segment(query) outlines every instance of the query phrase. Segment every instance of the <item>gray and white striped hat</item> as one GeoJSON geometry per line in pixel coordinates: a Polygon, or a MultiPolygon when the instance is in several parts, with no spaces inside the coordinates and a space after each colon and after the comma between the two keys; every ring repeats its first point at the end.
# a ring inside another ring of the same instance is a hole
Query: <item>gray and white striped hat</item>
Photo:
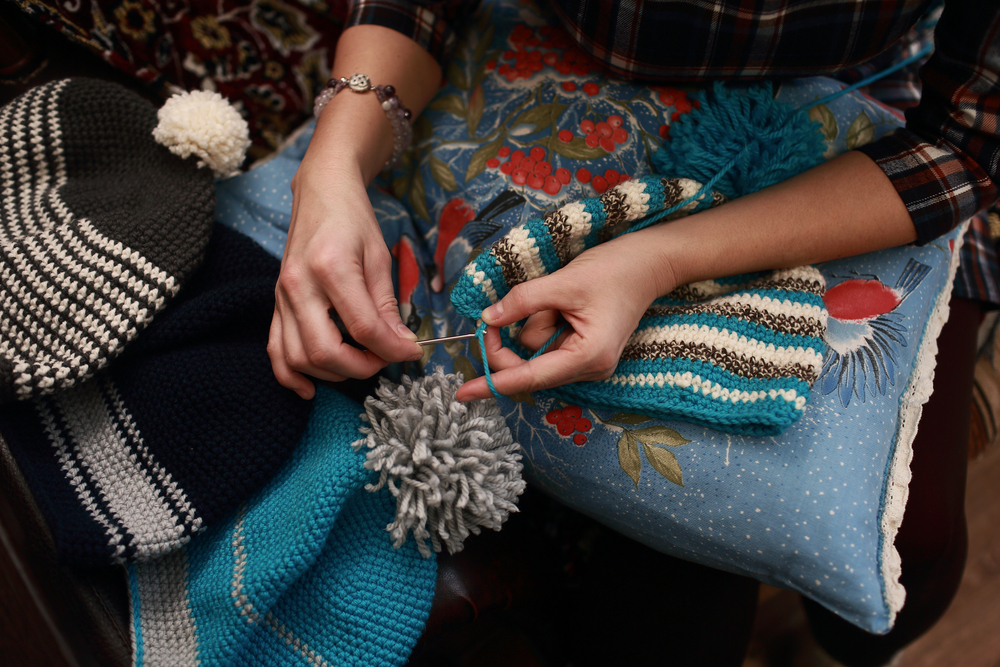
{"type": "Polygon", "coordinates": [[[154,105],[117,84],[91,79],[68,79],[35,87],[0,110],[0,343],[0,403],[47,394],[75,385],[108,364],[169,301],[200,262],[211,233],[214,208],[213,174],[176,156],[153,139],[152,132],[158,121],[154,105]]]}

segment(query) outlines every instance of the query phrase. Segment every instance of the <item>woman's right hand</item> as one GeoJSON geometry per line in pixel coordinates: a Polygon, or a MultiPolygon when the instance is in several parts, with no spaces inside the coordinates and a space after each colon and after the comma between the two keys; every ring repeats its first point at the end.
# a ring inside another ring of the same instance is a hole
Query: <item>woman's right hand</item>
{"type": "Polygon", "coordinates": [[[310,377],[330,381],[370,377],[391,362],[419,359],[423,350],[415,343],[416,337],[401,321],[391,279],[391,258],[367,195],[361,170],[314,160],[307,155],[292,182],[293,202],[289,234],[276,291],[276,305],[267,348],[275,376],[281,384],[309,400],[315,393],[310,377]],[[364,349],[348,344],[332,318],[334,310],[353,339],[364,349]]]}

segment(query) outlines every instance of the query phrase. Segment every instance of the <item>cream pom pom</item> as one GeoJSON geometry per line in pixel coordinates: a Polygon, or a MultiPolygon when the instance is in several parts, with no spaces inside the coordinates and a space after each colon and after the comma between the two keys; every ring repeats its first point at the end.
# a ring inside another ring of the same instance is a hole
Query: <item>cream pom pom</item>
{"type": "Polygon", "coordinates": [[[157,114],[159,121],[153,132],[155,140],[166,147],[173,153],[183,158],[193,154],[200,158],[198,166],[210,166],[217,176],[225,176],[236,170],[243,162],[246,150],[250,145],[248,124],[220,93],[205,91],[181,92],[169,98],[157,114]]]}

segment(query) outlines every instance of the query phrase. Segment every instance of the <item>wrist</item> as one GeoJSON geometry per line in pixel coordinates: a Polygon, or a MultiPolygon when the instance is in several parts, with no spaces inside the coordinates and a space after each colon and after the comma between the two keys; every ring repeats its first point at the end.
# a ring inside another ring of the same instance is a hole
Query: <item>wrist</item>
{"type": "Polygon", "coordinates": [[[315,131],[303,163],[309,162],[311,168],[334,169],[351,173],[360,173],[365,184],[369,183],[386,164],[393,152],[394,137],[391,125],[374,94],[354,94],[345,92],[333,97],[317,119],[315,131]]]}

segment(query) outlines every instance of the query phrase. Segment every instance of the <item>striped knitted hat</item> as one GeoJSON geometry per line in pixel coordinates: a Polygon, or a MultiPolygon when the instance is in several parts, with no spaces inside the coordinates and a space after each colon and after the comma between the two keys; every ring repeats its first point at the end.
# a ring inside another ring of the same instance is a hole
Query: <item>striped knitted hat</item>
{"type": "Polygon", "coordinates": [[[106,369],[66,390],[0,407],[0,429],[51,530],[60,561],[77,566],[150,560],[177,550],[195,534],[220,521],[269,481],[287,460],[305,429],[312,404],[276,383],[266,351],[279,262],[245,236],[217,224],[201,265],[175,300],[106,369]]]}
{"type": "MultiPolygon", "coordinates": [[[[822,366],[827,315],[822,302],[826,282],[814,266],[689,284],[654,302],[627,343],[614,375],[605,381],[571,383],[544,392],[568,402],[593,407],[640,413],[654,417],[689,421],[732,433],[771,435],[779,433],[800,417],[822,366]]],[[[698,195],[703,186],[694,180],[653,175],[623,182],[597,198],[575,202],[511,230],[469,264],[450,296],[458,311],[476,321],[485,308],[503,298],[514,285],[553,272],[590,247],[640,226],[645,219],[683,204],[667,220],[726,202],[726,197],[718,193],[698,195]]],[[[534,353],[516,341],[522,322],[500,329],[503,343],[527,359],[534,353]]]]}
{"type": "Polygon", "coordinates": [[[0,403],[52,393],[93,375],[119,353],[177,292],[201,259],[211,231],[214,211],[213,174],[177,157],[151,137],[158,117],[154,105],[119,85],[92,79],[70,79],[35,87],[0,110],[0,403]]]}

